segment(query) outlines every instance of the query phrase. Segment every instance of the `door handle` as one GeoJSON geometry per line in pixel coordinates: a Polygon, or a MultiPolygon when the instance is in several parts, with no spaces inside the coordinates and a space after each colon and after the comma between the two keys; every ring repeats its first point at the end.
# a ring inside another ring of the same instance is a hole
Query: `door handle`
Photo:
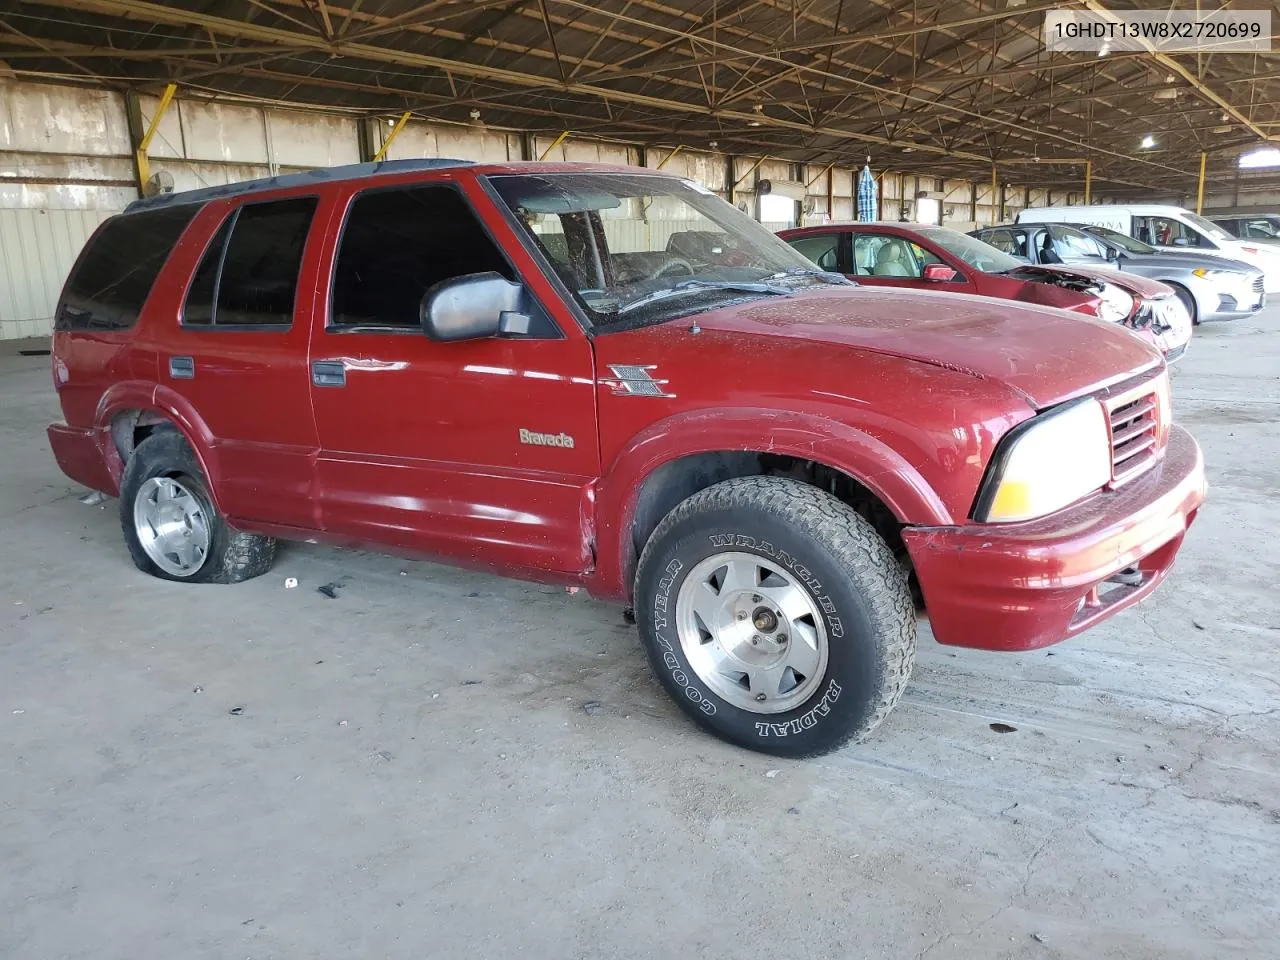
{"type": "Polygon", "coordinates": [[[313,385],[321,387],[345,387],[345,364],[341,361],[313,361],[311,368],[313,385]]]}
{"type": "Polygon", "coordinates": [[[195,374],[195,366],[193,357],[187,356],[174,356],[169,359],[169,374],[172,379],[193,379],[195,374]]]}

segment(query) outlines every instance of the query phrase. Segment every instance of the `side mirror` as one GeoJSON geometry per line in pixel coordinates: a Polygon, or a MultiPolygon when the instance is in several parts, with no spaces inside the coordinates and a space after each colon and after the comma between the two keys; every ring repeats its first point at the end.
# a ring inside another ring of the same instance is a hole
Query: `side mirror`
{"type": "Polygon", "coordinates": [[[528,334],[531,318],[522,309],[526,294],[522,284],[506,280],[499,273],[490,271],[452,278],[433,285],[424,295],[420,309],[420,320],[425,335],[434,341],[449,342],[528,334]]]}
{"type": "Polygon", "coordinates": [[[1106,249],[1106,259],[1113,262],[1118,260],[1120,256],[1119,252],[1115,248],[1107,247],[1106,249]]]}
{"type": "Polygon", "coordinates": [[[959,275],[955,269],[943,263],[932,263],[925,266],[923,272],[923,279],[927,281],[936,282],[948,282],[955,281],[959,275]]]}

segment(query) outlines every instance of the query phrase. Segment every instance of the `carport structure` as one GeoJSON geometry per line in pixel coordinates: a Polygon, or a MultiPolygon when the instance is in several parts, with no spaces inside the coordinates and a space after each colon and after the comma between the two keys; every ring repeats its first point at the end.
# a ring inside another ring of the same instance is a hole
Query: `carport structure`
{"type": "Polygon", "coordinates": [[[1045,10],[1098,3],[884,0],[350,0],[45,0],[0,7],[0,57],[16,76],[108,85],[157,93],[173,82],[188,96],[312,105],[378,119],[399,116],[751,156],[767,156],[810,164],[853,163],[870,153],[878,168],[976,180],[991,178],[1083,191],[1132,189],[1154,183],[1191,193],[1207,161],[1274,138],[1280,129],[1280,62],[1275,55],[1169,55],[1152,52],[1048,53],[1041,42],[1045,10]],[[1157,146],[1138,146],[1149,134],[1157,146]]]}

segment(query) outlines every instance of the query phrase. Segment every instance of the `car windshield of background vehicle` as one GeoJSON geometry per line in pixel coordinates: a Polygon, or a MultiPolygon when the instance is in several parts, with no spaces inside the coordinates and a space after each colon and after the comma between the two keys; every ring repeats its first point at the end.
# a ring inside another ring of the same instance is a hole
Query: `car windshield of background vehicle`
{"type": "Polygon", "coordinates": [[[1220,226],[1201,216],[1191,213],[1183,214],[1187,222],[1195,226],[1215,241],[1229,241],[1235,239],[1220,226]]]}
{"type": "Polygon", "coordinates": [[[1086,232],[1096,235],[1111,244],[1121,248],[1130,253],[1140,255],[1153,254],[1158,252],[1155,247],[1130,237],[1124,234],[1106,227],[1098,226],[1089,226],[1084,228],[1086,232]]]}
{"type": "Polygon", "coordinates": [[[974,237],[944,228],[919,230],[922,235],[937,245],[976,269],[985,273],[1003,273],[1021,266],[1025,263],[987,243],[974,237]]]}
{"type": "Polygon", "coordinates": [[[824,272],[768,230],[704,188],[687,181],[661,176],[618,172],[493,176],[489,181],[596,326],[625,323],[630,326],[663,321],[747,297],[788,294],[801,287],[826,282],[847,283],[844,278],[824,272]]]}
{"type": "Polygon", "coordinates": [[[1274,218],[1255,218],[1241,221],[1242,228],[1239,235],[1243,238],[1254,239],[1275,239],[1280,238],[1280,219],[1274,218]]]}

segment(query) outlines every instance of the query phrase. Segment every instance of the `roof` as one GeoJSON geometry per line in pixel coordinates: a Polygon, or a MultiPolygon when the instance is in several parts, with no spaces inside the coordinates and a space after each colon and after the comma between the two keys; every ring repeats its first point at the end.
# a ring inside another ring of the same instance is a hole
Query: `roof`
{"type": "Polygon", "coordinates": [[[1050,0],[1032,2],[785,0],[454,0],[29,0],[5,5],[0,60],[18,79],[56,78],[158,94],[169,80],[179,83],[182,97],[306,105],[363,117],[390,118],[409,110],[415,118],[485,128],[584,137],[814,163],[860,166],[868,154],[874,169],[989,181],[994,162],[1003,182],[1080,188],[1085,157],[1093,160],[1094,187],[1183,190],[1195,185],[1200,151],[1209,151],[1211,177],[1234,176],[1234,154],[1264,141],[1280,122],[1280,49],[1246,56],[1116,50],[1109,55],[1044,49],[1042,27],[1050,0]],[[1139,138],[1150,134],[1158,146],[1143,149],[1139,138]]]}
{"type": "Polygon", "coordinates": [[[367,178],[382,175],[431,170],[470,165],[470,161],[450,159],[406,159],[318,168],[299,173],[239,182],[193,190],[161,194],[133,201],[126,209],[126,213],[165,207],[207,202],[211,200],[291,187],[367,178]]]}

